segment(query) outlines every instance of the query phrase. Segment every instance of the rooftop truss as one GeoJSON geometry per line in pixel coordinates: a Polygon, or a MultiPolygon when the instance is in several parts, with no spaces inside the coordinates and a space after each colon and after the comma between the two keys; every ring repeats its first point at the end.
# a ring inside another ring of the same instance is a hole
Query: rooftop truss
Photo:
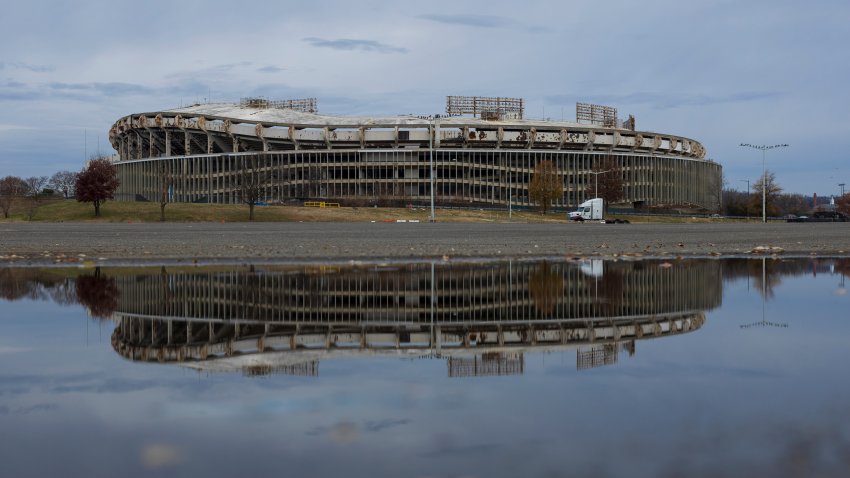
{"type": "Polygon", "coordinates": [[[470,96],[447,96],[446,105],[446,112],[449,116],[456,115],[471,114],[475,117],[479,116],[483,119],[500,119],[505,118],[518,119],[522,119],[524,114],[524,100],[520,98],[494,97],[470,96]]]}
{"type": "Polygon", "coordinates": [[[283,100],[270,100],[266,98],[257,97],[240,98],[240,106],[245,107],[262,108],[288,109],[308,113],[317,113],[317,102],[316,98],[291,99],[283,100]]]}
{"type": "Polygon", "coordinates": [[[586,123],[602,125],[608,127],[616,127],[618,123],[617,118],[617,109],[613,107],[607,106],[584,103],[576,103],[576,121],[579,123],[586,123]]]}

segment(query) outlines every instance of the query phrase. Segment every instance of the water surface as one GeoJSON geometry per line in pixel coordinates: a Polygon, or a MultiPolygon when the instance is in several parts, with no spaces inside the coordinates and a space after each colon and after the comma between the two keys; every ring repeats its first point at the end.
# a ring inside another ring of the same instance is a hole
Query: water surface
{"type": "Polygon", "coordinates": [[[230,476],[247,472],[299,476],[706,476],[845,476],[850,470],[850,390],[844,369],[850,358],[846,259],[767,260],[736,260],[432,263],[398,265],[109,269],[0,269],[0,449],[0,460],[8,476],[187,476],[230,476]]]}

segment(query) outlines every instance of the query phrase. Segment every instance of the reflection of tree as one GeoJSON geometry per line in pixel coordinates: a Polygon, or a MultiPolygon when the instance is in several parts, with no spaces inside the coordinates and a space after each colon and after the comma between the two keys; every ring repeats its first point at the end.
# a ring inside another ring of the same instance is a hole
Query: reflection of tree
{"type": "Polygon", "coordinates": [[[600,312],[606,316],[615,315],[622,303],[624,295],[625,285],[625,271],[614,267],[616,264],[610,263],[599,280],[598,287],[600,297],[603,299],[600,305],[600,312]]]}
{"type": "Polygon", "coordinates": [[[80,275],[75,279],[77,297],[81,305],[85,306],[93,317],[104,318],[109,318],[117,308],[120,294],[114,278],[102,275],[99,266],[95,271],[94,275],[80,275]]]}
{"type": "Polygon", "coordinates": [[[529,277],[529,290],[536,308],[544,317],[548,317],[556,310],[558,302],[562,294],[564,283],[562,275],[551,267],[549,263],[544,261],[532,271],[529,277]]]}
{"type": "Polygon", "coordinates": [[[723,261],[723,279],[728,282],[748,277],[753,283],[753,288],[766,298],[774,297],[776,288],[780,285],[784,277],[791,276],[800,276],[822,271],[831,264],[835,264],[835,271],[841,273],[840,266],[842,262],[846,264],[850,263],[847,259],[831,260],[814,259],[810,260],[787,260],[772,258],[762,259],[732,259],[723,261]]]}
{"type": "Polygon", "coordinates": [[[32,300],[52,300],[61,305],[68,305],[76,303],[72,281],[60,275],[47,270],[23,268],[1,268],[0,273],[0,299],[12,301],[26,298],[32,300]]]}
{"type": "Polygon", "coordinates": [[[850,277],[850,259],[837,259],[835,262],[835,271],[840,274],[846,277],[850,277]]]}

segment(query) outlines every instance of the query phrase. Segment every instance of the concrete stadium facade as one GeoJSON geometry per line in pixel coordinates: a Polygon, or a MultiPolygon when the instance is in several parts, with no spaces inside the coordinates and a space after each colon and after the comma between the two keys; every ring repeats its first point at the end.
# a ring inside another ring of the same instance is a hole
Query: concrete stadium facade
{"type": "Polygon", "coordinates": [[[679,136],[596,125],[544,120],[514,119],[489,120],[462,116],[427,118],[412,116],[386,117],[338,117],[262,105],[198,104],[184,108],[129,115],[117,121],[110,130],[110,142],[118,152],[117,166],[121,183],[116,198],[125,201],[158,201],[163,191],[163,171],[169,171],[168,194],[170,202],[203,202],[231,204],[240,203],[240,182],[246,174],[263,177],[261,199],[271,204],[303,200],[339,201],[344,205],[424,203],[429,200],[433,184],[437,205],[533,206],[528,187],[536,163],[551,159],[562,179],[563,193],[553,206],[570,207],[585,201],[601,159],[614,158],[623,174],[624,202],[634,206],[685,206],[714,210],[721,181],[721,165],[705,158],[705,150],[698,141],[679,136]]]}

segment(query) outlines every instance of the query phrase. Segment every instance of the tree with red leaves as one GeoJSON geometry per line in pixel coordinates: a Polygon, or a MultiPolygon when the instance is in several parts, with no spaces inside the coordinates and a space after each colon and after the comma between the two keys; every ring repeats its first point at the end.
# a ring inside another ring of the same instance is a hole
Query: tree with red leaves
{"type": "Polygon", "coordinates": [[[94,205],[96,218],[100,216],[100,207],[102,203],[109,199],[113,199],[113,195],[120,183],[117,177],[117,168],[106,158],[102,157],[98,157],[91,160],[86,168],[84,168],[78,176],[75,184],[76,198],[78,202],[92,202],[94,205]]]}

